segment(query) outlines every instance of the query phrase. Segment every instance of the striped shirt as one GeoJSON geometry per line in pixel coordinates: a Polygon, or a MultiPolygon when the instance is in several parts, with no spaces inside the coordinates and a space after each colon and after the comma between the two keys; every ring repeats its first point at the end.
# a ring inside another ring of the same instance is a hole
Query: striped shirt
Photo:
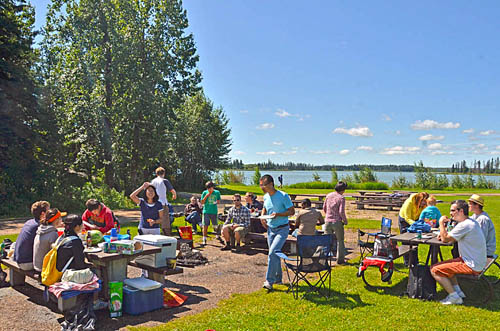
{"type": "Polygon", "coordinates": [[[250,210],[246,207],[242,205],[240,208],[232,207],[230,208],[228,212],[228,216],[224,224],[230,224],[232,220],[233,225],[234,224],[239,224],[246,228],[250,228],[250,210]]]}
{"type": "Polygon", "coordinates": [[[327,195],[323,206],[323,210],[325,213],[325,223],[335,223],[341,221],[346,222],[347,218],[345,212],[345,197],[337,192],[332,192],[327,195]]]}

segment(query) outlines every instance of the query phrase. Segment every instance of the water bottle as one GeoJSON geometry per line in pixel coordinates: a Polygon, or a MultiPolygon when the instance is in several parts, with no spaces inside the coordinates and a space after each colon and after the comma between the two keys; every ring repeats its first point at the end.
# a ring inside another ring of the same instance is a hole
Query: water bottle
{"type": "Polygon", "coordinates": [[[126,232],[129,237],[129,239],[132,239],[130,229],[129,230],[128,228],[126,232]]]}
{"type": "Polygon", "coordinates": [[[118,239],[117,229],[116,228],[112,228],[111,231],[110,238],[110,242],[117,241],[118,239]]]}
{"type": "Polygon", "coordinates": [[[422,232],[423,231],[419,230],[417,232],[417,239],[422,239],[422,232]]]}

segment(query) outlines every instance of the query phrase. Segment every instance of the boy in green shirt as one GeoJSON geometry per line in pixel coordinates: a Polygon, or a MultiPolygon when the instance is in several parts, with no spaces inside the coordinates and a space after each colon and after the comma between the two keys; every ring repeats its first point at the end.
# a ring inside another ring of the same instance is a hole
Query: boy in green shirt
{"type": "Polygon", "coordinates": [[[217,214],[218,212],[217,205],[220,201],[221,197],[219,190],[215,190],[215,185],[212,181],[208,181],[205,185],[206,189],[201,196],[201,202],[203,205],[203,221],[202,219],[203,227],[203,244],[206,245],[207,239],[207,235],[208,227],[211,221],[213,227],[217,234],[217,239],[221,240],[219,233],[217,230],[218,225],[217,214]]]}

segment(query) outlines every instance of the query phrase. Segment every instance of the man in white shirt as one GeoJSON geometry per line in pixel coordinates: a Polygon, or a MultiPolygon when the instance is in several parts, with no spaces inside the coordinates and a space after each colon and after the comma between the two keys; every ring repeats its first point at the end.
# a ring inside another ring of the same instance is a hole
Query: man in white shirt
{"type": "Polygon", "coordinates": [[[176,198],[176,192],[169,180],[164,178],[165,174],[165,169],[159,166],[155,171],[157,177],[150,182],[154,186],[159,197],[159,201],[163,206],[165,211],[162,218],[161,223],[161,227],[163,234],[169,236],[171,233],[171,226],[168,208],[167,192],[170,191],[172,194],[172,199],[175,200],[176,198]]]}
{"type": "Polygon", "coordinates": [[[470,210],[473,214],[470,218],[476,221],[479,225],[484,235],[486,241],[487,257],[492,258],[495,253],[496,249],[496,236],[494,224],[488,214],[483,210],[484,204],[483,198],[476,194],[473,194],[468,200],[470,210]]]}
{"type": "Polygon", "coordinates": [[[442,216],[439,221],[439,228],[440,230],[439,239],[446,243],[449,242],[458,242],[459,257],[438,263],[431,267],[431,274],[436,280],[449,294],[441,303],[446,305],[453,304],[462,304],[465,295],[459,286],[456,276],[458,274],[471,274],[476,275],[480,273],[486,265],[486,242],[482,231],[478,223],[468,217],[469,207],[466,201],[462,200],[456,200],[451,203],[450,212],[451,220],[446,216],[442,216]],[[446,224],[454,220],[458,224],[448,233],[446,229],[446,224]]]}

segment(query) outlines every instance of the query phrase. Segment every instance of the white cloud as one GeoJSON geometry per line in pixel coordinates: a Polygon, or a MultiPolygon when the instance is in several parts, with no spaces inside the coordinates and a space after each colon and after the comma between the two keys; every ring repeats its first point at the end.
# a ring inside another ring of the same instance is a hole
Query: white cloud
{"type": "Polygon", "coordinates": [[[249,112],[250,111],[243,109],[245,110],[240,110],[240,114],[241,113],[245,114],[249,112]]]}
{"type": "Polygon", "coordinates": [[[497,145],[496,148],[496,150],[500,150],[500,145],[497,145]]]}
{"type": "Polygon", "coordinates": [[[466,129],[462,131],[462,133],[467,134],[471,134],[475,132],[473,128],[469,128],[471,129],[466,129]]]}
{"type": "Polygon", "coordinates": [[[342,155],[346,155],[350,153],[350,150],[346,149],[339,151],[339,154],[342,155]]]}
{"type": "Polygon", "coordinates": [[[279,146],[283,145],[283,142],[275,141],[271,144],[279,146]]]}
{"type": "Polygon", "coordinates": [[[420,151],[420,147],[402,146],[393,146],[395,147],[386,148],[379,154],[388,155],[398,155],[411,154],[415,154],[419,152],[420,151]]]}
{"type": "Polygon", "coordinates": [[[487,130],[486,131],[482,131],[478,134],[480,135],[485,136],[487,136],[495,134],[495,131],[493,130],[487,130]]]}
{"type": "Polygon", "coordinates": [[[428,145],[428,149],[433,150],[439,150],[443,148],[442,144],[438,143],[435,143],[428,145]]]}
{"type": "Polygon", "coordinates": [[[435,150],[437,151],[433,151],[432,150],[431,155],[452,155],[455,153],[451,151],[435,150]]]}
{"type": "Polygon", "coordinates": [[[293,155],[297,153],[297,151],[295,150],[291,150],[293,151],[287,151],[281,153],[284,155],[293,155]]]}
{"type": "Polygon", "coordinates": [[[266,152],[256,152],[256,154],[261,155],[274,155],[278,154],[274,151],[268,151],[266,152]]]}
{"type": "Polygon", "coordinates": [[[316,151],[310,151],[310,153],[317,154],[329,154],[332,152],[328,150],[318,150],[316,151]]]}
{"type": "Polygon", "coordinates": [[[294,146],[293,148],[292,146],[292,150],[297,150],[300,148],[296,146],[294,146]]]}
{"type": "Polygon", "coordinates": [[[261,130],[265,130],[274,128],[276,126],[272,123],[263,123],[259,125],[256,128],[256,129],[261,130]]]}
{"type": "Polygon", "coordinates": [[[373,147],[369,146],[360,146],[356,148],[356,150],[371,151],[373,151],[373,147]]]}
{"type": "Polygon", "coordinates": [[[440,123],[433,120],[426,120],[422,121],[418,120],[414,123],[410,125],[413,130],[420,130],[441,129],[455,129],[460,127],[460,123],[447,122],[445,123],[440,123]]]}
{"type": "Polygon", "coordinates": [[[395,134],[399,136],[401,133],[401,131],[400,130],[396,130],[395,133],[395,134]]]}
{"type": "Polygon", "coordinates": [[[428,135],[424,135],[420,137],[419,136],[419,140],[424,141],[439,140],[443,140],[444,138],[444,136],[435,136],[431,134],[426,134],[428,135]]]}
{"type": "Polygon", "coordinates": [[[289,113],[283,109],[279,109],[275,112],[275,116],[276,115],[283,118],[292,116],[293,115],[289,113]]]}
{"type": "Polygon", "coordinates": [[[351,128],[349,129],[341,128],[337,128],[333,130],[333,133],[347,134],[353,136],[365,137],[369,137],[373,136],[373,134],[368,127],[359,127],[355,128],[351,128]]]}
{"type": "Polygon", "coordinates": [[[235,151],[232,153],[238,156],[240,155],[244,155],[247,154],[243,151],[235,151]]]}
{"type": "Polygon", "coordinates": [[[386,114],[382,114],[382,119],[385,121],[391,121],[392,119],[391,117],[386,114]]]}

